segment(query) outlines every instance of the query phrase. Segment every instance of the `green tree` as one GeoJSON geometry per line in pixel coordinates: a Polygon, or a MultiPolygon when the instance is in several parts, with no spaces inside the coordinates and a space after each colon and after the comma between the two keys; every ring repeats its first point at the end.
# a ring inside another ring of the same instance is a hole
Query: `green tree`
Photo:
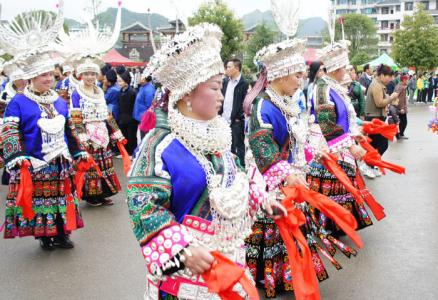
{"type": "Polygon", "coordinates": [[[375,58],[375,56],[371,56],[368,52],[362,51],[356,53],[356,55],[352,57],[351,56],[350,62],[352,65],[357,66],[365,64],[375,58]]]}
{"type": "Polygon", "coordinates": [[[264,23],[256,26],[254,34],[250,38],[246,46],[246,51],[244,59],[244,64],[253,72],[257,71],[257,67],[253,62],[254,57],[259,50],[268,45],[273,43],[275,38],[275,33],[264,23]]]}
{"type": "Polygon", "coordinates": [[[397,63],[403,66],[413,66],[420,70],[428,70],[438,65],[438,38],[438,28],[435,27],[433,17],[426,13],[423,6],[419,4],[412,16],[405,16],[404,20],[402,23],[402,29],[397,30],[394,34],[394,42],[392,46],[392,53],[397,63]]]}
{"type": "MultiPolygon", "coordinates": [[[[357,14],[346,14],[342,16],[344,25],[345,39],[350,41],[349,52],[350,60],[360,53],[368,53],[371,56],[375,56],[377,53],[378,40],[376,27],[372,19],[365,15],[357,14]]],[[[339,40],[342,39],[342,27],[340,22],[337,22],[335,28],[335,40],[339,40]]],[[[326,41],[330,41],[327,28],[326,28],[323,34],[326,41]]],[[[362,54],[358,57],[364,57],[364,55],[362,54]]]]}
{"type": "Polygon", "coordinates": [[[205,22],[217,24],[223,32],[221,56],[224,60],[242,53],[243,25],[240,19],[236,18],[234,14],[222,0],[217,0],[213,2],[208,2],[201,5],[193,17],[190,17],[188,21],[190,26],[205,22]]]}

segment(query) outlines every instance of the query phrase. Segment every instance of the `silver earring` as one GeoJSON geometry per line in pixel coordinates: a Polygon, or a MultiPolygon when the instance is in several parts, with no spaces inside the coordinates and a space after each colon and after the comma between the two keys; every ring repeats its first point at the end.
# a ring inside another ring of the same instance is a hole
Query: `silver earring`
{"type": "Polygon", "coordinates": [[[188,111],[191,112],[192,112],[192,109],[191,102],[188,102],[186,103],[188,111]]]}

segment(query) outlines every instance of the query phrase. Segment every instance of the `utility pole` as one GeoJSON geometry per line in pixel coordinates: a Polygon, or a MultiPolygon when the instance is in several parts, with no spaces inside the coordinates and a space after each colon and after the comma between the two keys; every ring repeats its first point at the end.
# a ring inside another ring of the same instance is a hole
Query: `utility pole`
{"type": "Polygon", "coordinates": [[[151,17],[150,8],[148,8],[148,15],[147,13],[148,17],[148,21],[149,33],[152,46],[154,54],[156,51],[156,47],[154,39],[152,26],[151,23],[151,17]]]}

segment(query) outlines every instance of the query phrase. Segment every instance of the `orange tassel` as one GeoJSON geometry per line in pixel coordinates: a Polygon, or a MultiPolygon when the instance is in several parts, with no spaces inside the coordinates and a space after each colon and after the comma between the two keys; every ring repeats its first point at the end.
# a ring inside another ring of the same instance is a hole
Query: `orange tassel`
{"type": "Polygon", "coordinates": [[[32,220],[35,216],[33,209],[32,197],[33,195],[33,186],[32,177],[29,169],[31,165],[29,161],[26,160],[22,162],[20,169],[20,182],[18,186],[18,191],[16,201],[17,206],[22,208],[23,217],[28,220],[32,220]]]}
{"type": "Polygon", "coordinates": [[[356,181],[359,188],[361,192],[363,198],[372,211],[375,218],[379,221],[382,219],[386,216],[383,206],[380,205],[375,199],[366,186],[364,181],[360,173],[361,172],[357,172],[356,177],[356,181]]]}
{"type": "Polygon", "coordinates": [[[117,142],[117,145],[121,155],[122,155],[123,165],[125,174],[128,175],[129,172],[131,168],[131,160],[124,146],[127,142],[126,139],[122,141],[124,142],[117,142]]]}

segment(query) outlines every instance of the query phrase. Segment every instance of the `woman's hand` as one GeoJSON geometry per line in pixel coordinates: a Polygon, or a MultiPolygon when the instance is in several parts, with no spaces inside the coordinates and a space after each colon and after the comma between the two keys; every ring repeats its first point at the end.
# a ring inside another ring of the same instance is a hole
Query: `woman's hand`
{"type": "Polygon", "coordinates": [[[204,273],[210,269],[214,261],[214,258],[206,248],[202,246],[195,247],[193,246],[189,246],[188,249],[191,254],[192,255],[184,254],[185,259],[184,262],[185,266],[195,275],[200,275],[204,273]]]}
{"type": "Polygon", "coordinates": [[[279,202],[276,200],[271,200],[266,204],[263,207],[268,217],[274,219],[274,220],[279,219],[285,216],[287,216],[287,211],[285,207],[279,202]]]}
{"type": "Polygon", "coordinates": [[[366,151],[361,147],[357,145],[352,145],[349,149],[350,152],[356,160],[361,160],[366,153],[366,151]]]}
{"type": "Polygon", "coordinates": [[[303,185],[303,186],[307,187],[308,185],[306,181],[303,176],[296,174],[292,174],[288,176],[285,181],[285,186],[291,187],[299,185],[303,185]]]}

